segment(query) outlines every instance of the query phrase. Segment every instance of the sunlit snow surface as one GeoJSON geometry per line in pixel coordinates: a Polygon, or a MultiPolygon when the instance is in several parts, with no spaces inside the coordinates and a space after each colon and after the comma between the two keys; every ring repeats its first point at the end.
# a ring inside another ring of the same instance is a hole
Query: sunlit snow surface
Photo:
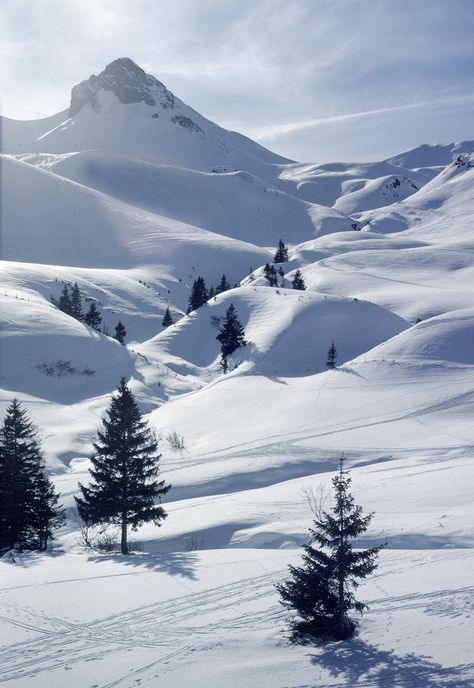
{"type": "Polygon", "coordinates": [[[65,113],[43,124],[8,123],[2,159],[2,256],[0,294],[1,409],[18,396],[39,428],[47,462],[69,514],[51,554],[16,554],[16,562],[0,561],[0,682],[13,688],[131,688],[135,686],[301,688],[343,686],[429,688],[474,686],[472,655],[473,562],[474,327],[473,143],[418,148],[384,162],[302,165],[283,160],[238,135],[223,131],[178,101],[177,111],[156,111],[143,103],[124,105],[106,93],[100,113],[85,108],[71,119],[65,113]],[[303,489],[326,490],[342,450],[352,471],[354,495],[367,511],[377,512],[361,546],[387,542],[377,572],[358,591],[370,607],[353,641],[320,647],[295,647],[286,642],[286,618],[273,587],[298,560],[312,518],[303,489]],[[73,499],[79,481],[87,481],[91,442],[120,376],[126,375],[146,417],[160,436],[162,474],[174,487],[165,499],[169,516],[160,529],[148,525],[132,535],[143,551],[127,558],[86,554],[80,547],[73,499]],[[62,314],[51,303],[66,282],[77,282],[86,296],[97,301],[110,332],[120,318],[128,330],[127,348],[62,314]],[[216,328],[230,303],[234,303],[250,344],[232,358],[232,373],[221,375],[216,328]],[[224,271],[235,288],[185,317],[190,286],[198,274],[215,286],[224,271]],[[277,290],[267,287],[261,267],[271,260],[279,237],[290,245],[290,260],[277,290]],[[341,365],[334,371],[325,370],[327,348],[335,340],[341,365]],[[172,430],[184,436],[185,449],[172,452],[165,439],[172,430]],[[309,289],[301,293],[290,289],[295,269],[300,268],[309,289]],[[201,131],[182,128],[171,120],[178,113],[195,121],[201,131]],[[162,332],[161,320],[168,306],[177,324],[162,332]]]}

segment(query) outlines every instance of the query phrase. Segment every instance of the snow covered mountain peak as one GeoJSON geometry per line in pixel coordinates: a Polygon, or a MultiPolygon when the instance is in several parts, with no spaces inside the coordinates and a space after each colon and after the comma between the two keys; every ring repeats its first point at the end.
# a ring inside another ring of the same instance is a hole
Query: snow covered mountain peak
{"type": "Polygon", "coordinates": [[[115,60],[106,66],[104,70],[98,75],[92,75],[87,79],[74,86],[72,90],[69,114],[73,118],[86,104],[90,104],[94,111],[100,111],[100,104],[98,96],[100,90],[112,91],[121,103],[126,104],[143,102],[150,106],[156,106],[158,101],[163,108],[174,107],[175,101],[173,94],[156,78],[148,74],[130,58],[124,57],[115,60]]]}

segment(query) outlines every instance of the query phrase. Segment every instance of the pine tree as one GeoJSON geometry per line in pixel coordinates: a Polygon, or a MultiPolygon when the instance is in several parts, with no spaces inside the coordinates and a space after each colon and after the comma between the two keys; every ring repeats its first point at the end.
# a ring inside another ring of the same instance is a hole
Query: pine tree
{"type": "Polygon", "coordinates": [[[62,512],[58,506],[58,497],[51,482],[45,473],[43,460],[35,429],[16,398],[7,409],[0,435],[0,546],[12,548],[17,544],[21,546],[39,546],[45,548],[54,528],[62,524],[62,512]]]}
{"type": "Polygon", "coordinates": [[[294,275],[293,282],[292,280],[292,285],[293,289],[298,290],[305,290],[306,288],[305,282],[301,272],[298,268],[294,275]]]}
{"type": "Polygon", "coordinates": [[[229,282],[228,282],[225,274],[223,274],[219,283],[215,290],[216,295],[224,292],[230,289],[231,288],[229,282]]]}
{"type": "Polygon", "coordinates": [[[337,351],[333,340],[328,351],[327,358],[326,366],[330,369],[334,369],[336,367],[337,359],[337,351]]]}
{"type": "Polygon", "coordinates": [[[288,261],[288,249],[285,245],[284,242],[280,239],[279,241],[277,250],[274,257],[274,263],[283,263],[288,261]]]}
{"type": "Polygon", "coordinates": [[[167,307],[164,315],[162,321],[162,325],[165,329],[166,328],[173,324],[174,322],[170,312],[169,307],[167,307]]]}
{"type": "Polygon", "coordinates": [[[121,554],[128,554],[128,529],[136,530],[143,523],[152,522],[159,526],[167,515],[162,506],[156,503],[171,487],[158,479],[160,455],[157,454],[157,440],[150,428],[142,418],[134,398],[123,377],[116,393],[112,398],[110,406],[104,417],[94,445],[95,453],[91,458],[92,466],[90,471],[93,482],[87,487],[79,485],[83,497],[75,497],[79,513],[86,524],[106,523],[121,525],[121,554]]]}
{"type": "Polygon", "coordinates": [[[187,313],[191,312],[202,306],[208,299],[208,294],[205,283],[204,279],[199,275],[194,281],[192,287],[190,296],[188,301],[189,305],[188,306],[187,313]]]}
{"type": "Polygon", "coordinates": [[[73,287],[71,291],[71,315],[78,320],[82,320],[82,295],[79,288],[77,283],[74,283],[73,287]]]}
{"type": "Polygon", "coordinates": [[[120,342],[120,344],[124,345],[125,343],[125,338],[127,334],[126,329],[122,322],[121,323],[120,319],[115,327],[115,339],[120,342]]]}
{"type": "Polygon", "coordinates": [[[278,286],[277,279],[277,274],[275,269],[274,266],[267,263],[264,268],[264,275],[265,277],[268,281],[270,286],[278,286]]]}
{"type": "Polygon", "coordinates": [[[83,319],[84,323],[96,330],[100,332],[100,327],[102,322],[102,318],[100,313],[94,301],[90,305],[88,310],[85,315],[83,319]]]}
{"type": "Polygon", "coordinates": [[[57,304],[59,309],[70,316],[72,313],[71,294],[70,296],[69,286],[65,283],[57,304]]]}
{"type": "Polygon", "coordinates": [[[35,505],[32,523],[32,528],[35,538],[35,543],[38,549],[45,551],[49,540],[53,538],[55,529],[59,528],[65,522],[65,515],[63,510],[59,504],[59,496],[52,483],[43,472],[38,481],[37,480],[35,505]]]}
{"type": "Polygon", "coordinates": [[[238,319],[234,305],[230,304],[229,308],[227,309],[225,318],[219,333],[216,338],[221,344],[221,362],[224,372],[227,372],[228,366],[227,357],[231,354],[238,348],[246,345],[245,332],[243,327],[238,319]]]}
{"type": "Polygon", "coordinates": [[[298,617],[292,621],[294,639],[298,639],[302,634],[337,639],[348,639],[353,633],[356,625],[349,615],[352,610],[362,614],[367,606],[354,598],[354,592],[360,581],[370,575],[377,567],[376,558],[384,545],[364,550],[353,550],[353,540],[366,531],[373,517],[372,513],[364,517],[362,507],[354,504],[354,499],[349,492],[351,479],[343,467],[343,458],[341,458],[339,470],[333,481],[335,504],[330,512],[323,511],[315,520],[310,531],[310,544],[304,545],[303,566],[289,566],[291,578],[276,586],[284,606],[297,612],[298,617]]]}

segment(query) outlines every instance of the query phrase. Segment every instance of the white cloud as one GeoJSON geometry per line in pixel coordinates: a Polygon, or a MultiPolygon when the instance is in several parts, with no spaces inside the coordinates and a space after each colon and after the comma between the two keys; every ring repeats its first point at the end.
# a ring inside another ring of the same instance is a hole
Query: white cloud
{"type": "MultiPolygon", "coordinates": [[[[373,121],[384,112],[410,108],[415,104],[462,97],[472,92],[474,52],[472,41],[474,18],[471,0],[419,0],[415,3],[381,0],[177,0],[171,2],[147,0],[82,0],[73,3],[62,0],[1,0],[0,48],[2,55],[2,109],[5,114],[20,118],[51,114],[67,106],[71,85],[97,72],[118,56],[129,56],[157,76],[183,100],[216,122],[278,144],[285,138],[308,136],[306,149],[310,154],[315,128],[327,125],[345,127],[349,121],[373,121]]],[[[448,122],[445,122],[446,138],[450,138],[448,122]]]]}

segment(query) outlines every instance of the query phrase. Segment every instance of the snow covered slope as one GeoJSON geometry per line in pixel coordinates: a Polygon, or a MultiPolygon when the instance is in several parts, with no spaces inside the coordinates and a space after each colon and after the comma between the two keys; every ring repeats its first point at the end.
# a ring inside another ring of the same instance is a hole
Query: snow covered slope
{"type": "Polygon", "coordinates": [[[21,553],[15,563],[0,559],[0,681],[10,688],[97,688],[188,685],[273,688],[332,687],[469,688],[474,682],[471,569],[474,538],[472,501],[474,424],[474,355],[473,142],[419,147],[382,162],[316,164],[288,162],[246,138],[207,121],[128,59],[120,58],[73,89],[69,110],[37,123],[1,119],[0,411],[17,396],[39,429],[46,460],[69,516],[52,554],[21,553]],[[360,546],[388,543],[378,571],[358,591],[370,608],[352,642],[321,647],[294,647],[285,642],[285,618],[273,587],[298,560],[312,516],[303,491],[309,487],[325,499],[341,451],[351,466],[355,499],[376,515],[360,546]],[[127,376],[143,413],[159,436],[162,474],[174,486],[164,500],[169,516],[160,529],[148,524],[133,535],[144,551],[127,558],[82,552],[74,503],[79,482],[87,482],[92,441],[120,377],[127,376]],[[87,302],[96,301],[109,332],[120,318],[128,330],[126,347],[62,313],[52,304],[64,285],[76,282],[87,302]],[[219,365],[218,329],[231,302],[245,329],[247,345],[234,353],[226,376],[219,365]],[[198,274],[215,287],[224,272],[234,287],[185,316],[191,285],[198,274]],[[289,246],[289,258],[273,288],[262,274],[281,237],[289,246]],[[325,360],[332,340],[338,349],[338,368],[328,371],[325,360]],[[290,289],[296,269],[302,270],[307,290],[290,289]],[[184,437],[181,451],[166,440],[173,431],[184,437]],[[169,307],[175,323],[164,331],[160,320],[169,307]]]}

